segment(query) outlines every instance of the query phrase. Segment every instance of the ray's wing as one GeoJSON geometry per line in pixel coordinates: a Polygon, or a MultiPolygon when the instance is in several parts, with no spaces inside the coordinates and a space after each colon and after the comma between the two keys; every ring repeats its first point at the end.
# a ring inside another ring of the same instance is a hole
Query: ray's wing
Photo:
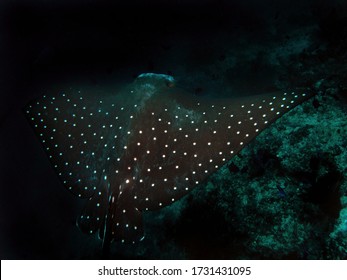
{"type": "Polygon", "coordinates": [[[89,199],[85,209],[78,220],[78,224],[84,232],[92,233],[98,229],[103,222],[107,212],[110,193],[110,180],[107,176],[112,168],[119,163],[117,159],[122,151],[121,147],[126,139],[127,126],[129,126],[128,113],[125,107],[129,107],[124,96],[113,94],[93,94],[71,90],[52,95],[44,96],[34,101],[25,108],[26,114],[41,142],[55,170],[64,186],[76,196],[89,199]]]}
{"type": "Polygon", "coordinates": [[[128,176],[129,188],[134,185],[128,198],[135,207],[141,210],[153,210],[170,204],[179,199],[228,161],[265,128],[285,113],[308,98],[312,96],[309,92],[299,91],[297,92],[282,92],[236,99],[218,100],[213,101],[184,96],[163,95],[151,101],[133,128],[135,138],[130,143],[125,161],[129,163],[129,169],[133,170],[133,177],[128,176]]]}
{"type": "Polygon", "coordinates": [[[102,104],[103,98],[90,96],[88,99],[81,94],[74,92],[64,92],[54,95],[44,96],[28,105],[25,110],[27,115],[42,143],[60,179],[67,188],[73,193],[79,197],[89,197],[95,192],[101,175],[108,159],[109,149],[116,149],[115,145],[110,140],[110,135],[117,135],[116,128],[112,127],[114,123],[115,115],[112,108],[114,103],[106,102],[106,104],[102,104]]]}

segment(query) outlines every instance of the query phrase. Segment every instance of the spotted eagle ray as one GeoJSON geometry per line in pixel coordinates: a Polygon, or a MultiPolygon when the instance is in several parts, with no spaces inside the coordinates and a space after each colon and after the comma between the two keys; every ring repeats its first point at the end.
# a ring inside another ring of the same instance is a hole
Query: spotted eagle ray
{"type": "Polygon", "coordinates": [[[83,232],[91,234],[98,232],[107,248],[112,240],[134,243],[143,239],[142,211],[156,210],[171,204],[188,193],[233,157],[265,128],[285,113],[313,95],[302,90],[281,92],[238,98],[215,99],[188,94],[177,88],[173,77],[161,74],[146,73],[139,76],[133,83],[116,93],[94,94],[71,89],[54,95],[45,95],[29,104],[25,109],[27,115],[61,181],[66,188],[78,197],[88,199],[85,208],[77,220],[77,224],[83,232]]]}

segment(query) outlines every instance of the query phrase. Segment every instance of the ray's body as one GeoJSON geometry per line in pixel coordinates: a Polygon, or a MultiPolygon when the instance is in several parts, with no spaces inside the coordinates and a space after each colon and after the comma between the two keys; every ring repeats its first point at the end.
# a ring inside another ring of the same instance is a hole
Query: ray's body
{"type": "Polygon", "coordinates": [[[218,99],[204,98],[184,93],[174,86],[174,81],[171,76],[156,74],[142,74],[131,84],[118,93],[100,94],[85,93],[72,90],[54,95],[44,96],[28,105],[25,111],[41,141],[59,177],[66,188],[79,197],[88,199],[87,204],[77,222],[83,232],[92,233],[98,232],[104,240],[105,251],[113,239],[134,243],[145,237],[142,225],[142,211],[155,210],[170,204],[179,199],[186,194],[235,155],[265,128],[283,114],[310,97],[312,93],[301,91],[281,92],[235,99],[218,99]]]}

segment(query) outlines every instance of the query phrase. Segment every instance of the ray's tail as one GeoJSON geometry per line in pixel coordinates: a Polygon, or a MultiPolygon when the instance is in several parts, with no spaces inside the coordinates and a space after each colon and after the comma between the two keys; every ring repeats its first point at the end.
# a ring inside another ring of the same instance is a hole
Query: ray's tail
{"type": "Polygon", "coordinates": [[[102,249],[102,257],[106,259],[108,259],[110,255],[110,248],[113,237],[112,236],[112,229],[110,228],[111,220],[111,219],[110,210],[106,217],[104,226],[102,240],[103,238],[102,249]]]}

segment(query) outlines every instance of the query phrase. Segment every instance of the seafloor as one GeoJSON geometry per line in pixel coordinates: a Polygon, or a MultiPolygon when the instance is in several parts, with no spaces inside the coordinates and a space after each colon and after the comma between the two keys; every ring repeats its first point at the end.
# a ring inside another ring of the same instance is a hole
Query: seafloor
{"type": "Polygon", "coordinates": [[[209,95],[219,97],[241,96],[302,87],[314,91],[316,96],[286,114],[264,131],[237,156],[184,198],[159,211],[145,213],[146,238],[136,246],[113,244],[109,258],[142,259],[347,259],[347,60],[347,1],[267,1],[243,3],[232,1],[201,1],[197,3],[161,6],[154,5],[138,12],[136,0],[131,8],[96,4],[86,9],[78,5],[62,4],[49,6],[38,1],[23,5],[1,5],[3,44],[1,54],[5,62],[0,69],[2,93],[0,133],[0,259],[87,259],[104,258],[101,252],[101,242],[96,235],[88,236],[82,234],[75,225],[75,220],[84,203],[70,195],[60,184],[38,142],[21,112],[21,108],[30,100],[52,88],[76,87],[109,90],[131,82],[138,73],[149,72],[169,74],[175,77],[179,86],[198,95],[209,95]],[[125,9],[125,17],[116,12],[117,17],[111,12],[125,9]],[[149,18],[157,22],[152,25],[149,18]]]}

